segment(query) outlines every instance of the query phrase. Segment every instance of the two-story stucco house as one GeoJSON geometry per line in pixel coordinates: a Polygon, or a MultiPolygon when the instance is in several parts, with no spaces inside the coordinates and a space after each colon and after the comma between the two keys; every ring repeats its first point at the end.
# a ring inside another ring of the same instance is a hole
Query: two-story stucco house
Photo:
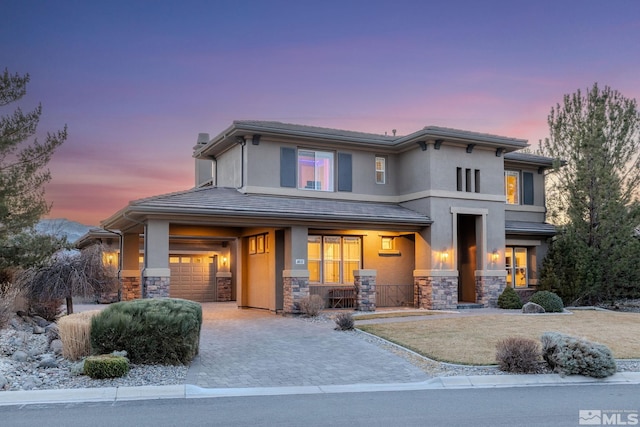
{"type": "Polygon", "coordinates": [[[546,241],[556,230],[545,222],[544,171],[552,166],[552,159],[518,152],[527,146],[526,140],[430,126],[405,136],[391,136],[264,121],[236,121],[216,136],[200,133],[193,155],[195,159],[195,188],[134,201],[104,221],[101,226],[121,234],[119,263],[123,299],[144,297],[173,296],[205,301],[237,301],[238,306],[260,308],[278,312],[297,312],[300,300],[312,294],[322,295],[330,306],[352,303],[360,310],[373,310],[376,306],[407,305],[432,309],[449,309],[465,303],[493,306],[506,285],[525,290],[536,286],[539,265],[546,251],[546,241]],[[353,299],[344,299],[343,289],[352,289],[353,299]]]}

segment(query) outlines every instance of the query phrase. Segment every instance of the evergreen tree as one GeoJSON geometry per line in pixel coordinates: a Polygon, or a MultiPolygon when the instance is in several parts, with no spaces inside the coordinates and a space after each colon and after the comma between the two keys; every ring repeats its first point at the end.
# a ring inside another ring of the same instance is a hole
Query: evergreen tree
{"type": "MultiPolygon", "coordinates": [[[[51,178],[50,172],[46,167],[56,149],[64,142],[67,136],[66,126],[63,130],[47,134],[43,143],[34,137],[43,108],[39,105],[33,110],[25,113],[19,106],[7,115],[0,115],[0,269],[10,266],[29,266],[41,263],[62,246],[62,242],[47,236],[35,234],[33,227],[42,216],[49,212],[50,207],[44,196],[44,186],[51,178]]],[[[0,74],[0,110],[24,97],[29,79],[29,75],[11,74],[6,70],[0,74]]]]}
{"type": "Polygon", "coordinates": [[[635,99],[626,99],[618,92],[606,86],[601,90],[596,83],[585,95],[580,90],[571,95],[565,95],[563,104],[552,109],[548,118],[550,137],[541,146],[543,153],[556,159],[551,189],[548,193],[551,218],[562,225],[562,230],[553,243],[541,273],[542,287],[556,289],[567,303],[593,303],[640,295],[640,277],[637,264],[640,254],[640,244],[634,233],[634,228],[640,224],[640,212],[636,191],[640,182],[640,117],[635,99]],[[560,161],[567,161],[562,167],[560,161]]]}

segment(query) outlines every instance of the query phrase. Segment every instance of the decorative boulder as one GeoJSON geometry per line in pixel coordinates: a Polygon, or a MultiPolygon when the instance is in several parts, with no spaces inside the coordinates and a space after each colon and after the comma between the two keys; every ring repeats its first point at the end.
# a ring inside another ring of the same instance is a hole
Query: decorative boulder
{"type": "Polygon", "coordinates": [[[545,313],[545,309],[542,306],[532,302],[527,302],[522,308],[522,312],[525,313],[529,314],[534,313],[534,314],[545,313]]]}

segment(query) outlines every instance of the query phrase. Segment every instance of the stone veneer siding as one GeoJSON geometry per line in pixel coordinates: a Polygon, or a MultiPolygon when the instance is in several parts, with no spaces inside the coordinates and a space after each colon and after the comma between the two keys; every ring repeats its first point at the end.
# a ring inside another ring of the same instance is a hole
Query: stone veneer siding
{"type": "Polygon", "coordinates": [[[502,276],[482,276],[476,275],[475,283],[476,285],[476,303],[482,304],[486,307],[497,307],[498,298],[504,290],[506,286],[506,278],[502,276]]]}
{"type": "Polygon", "coordinates": [[[458,276],[418,276],[414,278],[414,307],[419,308],[436,310],[449,309],[456,309],[458,302],[458,276]]]}
{"type": "Polygon", "coordinates": [[[309,297],[309,287],[308,272],[305,277],[298,277],[284,273],[283,276],[283,310],[285,314],[297,314],[301,313],[300,306],[300,301],[304,298],[309,297]]]}
{"type": "Polygon", "coordinates": [[[170,277],[143,277],[143,298],[165,298],[169,297],[170,277]]]}
{"type": "Polygon", "coordinates": [[[376,277],[377,273],[376,270],[354,270],[354,284],[357,293],[356,300],[356,310],[361,311],[375,311],[376,307],[376,277]]]}
{"type": "Polygon", "coordinates": [[[232,280],[230,276],[229,277],[221,276],[220,275],[216,277],[216,300],[219,302],[224,302],[231,301],[232,295],[232,280]]]}
{"type": "Polygon", "coordinates": [[[121,301],[127,301],[136,299],[140,299],[142,295],[141,290],[140,281],[140,277],[123,277],[120,279],[121,283],[121,301]]]}

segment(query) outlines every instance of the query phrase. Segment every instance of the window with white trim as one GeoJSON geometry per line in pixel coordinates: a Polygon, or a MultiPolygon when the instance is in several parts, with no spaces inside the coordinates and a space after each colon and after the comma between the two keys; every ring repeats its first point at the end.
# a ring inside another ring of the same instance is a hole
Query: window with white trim
{"type": "Polygon", "coordinates": [[[335,284],[351,284],[354,282],[353,271],[361,268],[361,238],[354,236],[308,236],[308,266],[310,275],[309,280],[312,283],[335,284]]]}
{"type": "Polygon", "coordinates": [[[301,189],[321,191],[334,191],[334,152],[317,151],[300,149],[298,152],[298,188],[301,189]]]}
{"type": "Polygon", "coordinates": [[[385,184],[386,182],[386,160],[385,158],[380,156],[376,156],[375,159],[375,163],[376,183],[379,184],[385,184]]]}
{"type": "Polygon", "coordinates": [[[505,181],[505,189],[506,203],[516,205],[520,204],[520,176],[518,171],[504,171],[505,181]]]}
{"type": "Polygon", "coordinates": [[[505,265],[507,272],[507,285],[517,288],[528,287],[528,269],[527,264],[528,252],[526,247],[507,247],[505,253],[505,265]]]}

